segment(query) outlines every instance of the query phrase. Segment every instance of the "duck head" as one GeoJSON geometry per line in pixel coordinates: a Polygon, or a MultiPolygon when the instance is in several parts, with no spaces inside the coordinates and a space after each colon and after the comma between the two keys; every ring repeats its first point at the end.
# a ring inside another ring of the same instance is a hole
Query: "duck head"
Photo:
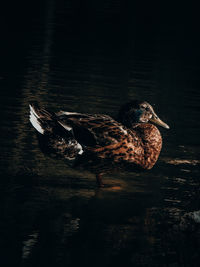
{"type": "Polygon", "coordinates": [[[145,123],[152,122],[167,129],[169,129],[169,126],[160,119],[155,112],[153,108],[148,102],[144,101],[141,102],[136,100],[128,103],[127,103],[121,107],[118,116],[118,121],[130,128],[133,124],[138,123],[145,123]]]}

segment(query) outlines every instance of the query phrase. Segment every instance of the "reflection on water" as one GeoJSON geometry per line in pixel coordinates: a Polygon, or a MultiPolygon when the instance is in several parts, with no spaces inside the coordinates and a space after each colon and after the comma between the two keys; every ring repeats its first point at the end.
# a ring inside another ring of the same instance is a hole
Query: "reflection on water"
{"type": "Polygon", "coordinates": [[[19,261],[24,266],[32,266],[44,264],[51,266],[63,266],[67,265],[72,266],[89,265],[121,266],[123,263],[127,266],[163,266],[173,264],[190,266],[191,256],[197,263],[199,258],[199,190],[197,176],[194,171],[193,177],[187,173],[182,174],[181,170],[173,166],[175,176],[168,177],[172,170],[165,170],[166,176],[155,170],[152,174],[144,173],[136,176],[132,173],[121,173],[116,180],[112,177],[107,177],[107,182],[118,186],[109,187],[103,190],[96,189],[94,180],[83,179],[67,176],[41,176],[26,171],[18,173],[7,186],[4,199],[1,228],[3,239],[4,260],[11,264],[19,261]],[[10,253],[14,256],[9,258],[10,253]]]}
{"type": "Polygon", "coordinates": [[[167,162],[167,163],[175,165],[187,164],[194,165],[200,164],[200,160],[196,160],[192,159],[194,160],[190,159],[192,160],[184,159],[169,159],[167,162]]]}
{"type": "Polygon", "coordinates": [[[38,233],[34,233],[30,235],[29,234],[29,239],[23,242],[23,246],[24,245],[22,249],[22,259],[27,259],[30,255],[31,252],[33,248],[37,242],[38,237],[38,233]]]}
{"type": "MultiPolygon", "coordinates": [[[[21,20],[16,20],[16,25],[12,25],[19,36],[13,39],[16,48],[9,49],[11,37],[6,38],[10,57],[6,53],[2,58],[1,89],[0,93],[1,131],[1,202],[0,241],[2,266],[151,266],[198,266],[200,253],[199,202],[199,97],[199,68],[196,58],[198,52],[188,40],[189,33],[182,31],[179,23],[174,27],[175,19],[168,23],[156,13],[151,23],[147,23],[144,10],[141,17],[135,13],[126,15],[124,7],[117,1],[105,0],[103,5],[97,4],[80,7],[73,1],[56,1],[52,0],[44,5],[40,3],[37,8],[30,4],[31,10],[29,16],[21,13],[21,20]],[[170,131],[162,131],[163,139],[163,148],[159,161],[151,171],[138,173],[124,172],[107,175],[104,181],[110,186],[102,190],[96,189],[94,176],[90,173],[70,169],[64,162],[46,158],[39,150],[35,133],[28,121],[28,103],[34,100],[52,110],[61,109],[93,113],[105,113],[114,116],[122,103],[135,98],[144,99],[155,105],[155,110],[171,127],[170,131]],[[119,13],[123,20],[118,20],[119,13]],[[21,23],[25,19],[28,24],[21,23]],[[158,29],[157,18],[160,22],[158,29]]],[[[137,10],[141,5],[132,4],[129,10],[137,10]]]]}

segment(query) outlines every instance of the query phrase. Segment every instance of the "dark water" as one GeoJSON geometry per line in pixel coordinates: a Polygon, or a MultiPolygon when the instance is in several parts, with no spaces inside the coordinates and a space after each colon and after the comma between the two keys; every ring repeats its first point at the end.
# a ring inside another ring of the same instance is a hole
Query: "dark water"
{"type": "Polygon", "coordinates": [[[195,7],[170,5],[144,6],[133,1],[128,4],[110,0],[100,1],[51,1],[35,1],[20,2],[11,7],[7,4],[1,15],[3,30],[1,35],[0,92],[1,134],[0,138],[1,152],[1,194],[0,249],[2,266],[159,266],[199,266],[200,244],[199,158],[200,114],[199,42],[198,38],[199,32],[195,7]],[[161,129],[164,145],[158,162],[151,171],[139,173],[125,172],[105,176],[105,182],[111,186],[102,190],[96,189],[95,179],[91,173],[72,170],[62,162],[47,158],[39,151],[35,133],[28,120],[28,103],[33,100],[55,111],[59,109],[92,113],[103,113],[115,115],[122,103],[136,98],[146,100],[155,105],[156,111],[165,122],[172,127],[169,131],[161,129]]]}

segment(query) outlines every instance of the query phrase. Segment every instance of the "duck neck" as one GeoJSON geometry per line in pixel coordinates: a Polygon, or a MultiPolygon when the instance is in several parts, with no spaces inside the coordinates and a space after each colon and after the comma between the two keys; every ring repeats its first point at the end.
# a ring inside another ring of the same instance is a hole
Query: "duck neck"
{"type": "Polygon", "coordinates": [[[159,156],[162,146],[162,138],[160,133],[157,127],[151,124],[147,123],[138,123],[134,125],[133,129],[136,130],[141,139],[141,146],[143,147],[144,153],[142,164],[141,164],[143,168],[147,169],[151,169],[153,167],[157,160],[159,156]]]}

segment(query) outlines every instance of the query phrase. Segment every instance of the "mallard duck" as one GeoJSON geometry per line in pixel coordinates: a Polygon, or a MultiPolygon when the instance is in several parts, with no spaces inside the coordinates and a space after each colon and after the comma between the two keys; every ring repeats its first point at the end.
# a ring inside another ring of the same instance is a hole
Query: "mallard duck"
{"type": "MultiPolygon", "coordinates": [[[[137,166],[143,169],[151,169],[158,159],[162,145],[162,138],[159,130],[152,122],[169,130],[169,126],[160,119],[156,114],[152,106],[147,101],[132,101],[125,104],[120,108],[117,119],[111,117],[103,114],[85,114],[74,112],[60,111],[57,113],[50,112],[34,104],[30,104],[30,121],[38,133],[39,140],[42,151],[49,154],[55,155],[73,162],[79,158],[84,158],[84,155],[90,154],[99,159],[107,159],[111,162],[119,163],[126,162],[133,166],[137,166]]],[[[96,176],[98,186],[103,187],[103,183],[101,177],[102,173],[98,169],[96,176]]]]}

